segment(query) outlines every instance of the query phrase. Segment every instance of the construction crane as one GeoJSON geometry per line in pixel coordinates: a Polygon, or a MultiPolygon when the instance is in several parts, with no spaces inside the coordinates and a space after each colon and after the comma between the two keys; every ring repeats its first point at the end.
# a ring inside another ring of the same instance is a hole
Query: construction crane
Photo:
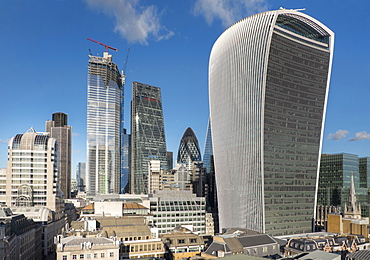
{"type": "Polygon", "coordinates": [[[129,46],[126,57],[124,64],[124,67],[123,70],[125,74],[126,70],[126,69],[129,57],[130,49],[130,48],[129,46]]]}
{"type": "Polygon", "coordinates": [[[105,47],[107,53],[109,48],[110,49],[111,49],[115,51],[118,51],[118,49],[112,47],[97,41],[90,38],[86,38],[89,40],[96,43],[101,45],[105,47]]]}
{"type": "Polygon", "coordinates": [[[129,47],[127,52],[126,59],[124,63],[124,67],[122,71],[122,84],[124,87],[125,83],[126,75],[126,70],[129,57],[130,47],[129,47]]]}

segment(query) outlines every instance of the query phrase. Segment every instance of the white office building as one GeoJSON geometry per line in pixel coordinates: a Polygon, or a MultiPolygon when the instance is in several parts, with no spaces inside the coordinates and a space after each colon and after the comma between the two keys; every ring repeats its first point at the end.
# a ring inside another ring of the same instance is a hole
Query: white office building
{"type": "Polygon", "coordinates": [[[171,232],[176,226],[185,226],[190,228],[192,232],[199,234],[206,234],[206,222],[205,197],[198,197],[189,190],[161,190],[149,195],[150,205],[150,211],[153,216],[153,223],[158,229],[158,233],[161,234],[171,232]]]}
{"type": "Polygon", "coordinates": [[[60,182],[58,170],[58,147],[56,139],[52,138],[46,133],[38,133],[32,127],[24,134],[18,134],[10,139],[8,146],[8,158],[6,174],[6,192],[5,202],[3,196],[1,203],[11,207],[15,206],[38,207],[45,207],[55,212],[57,220],[61,217],[64,205],[62,199],[62,193],[60,189],[60,182]]]}

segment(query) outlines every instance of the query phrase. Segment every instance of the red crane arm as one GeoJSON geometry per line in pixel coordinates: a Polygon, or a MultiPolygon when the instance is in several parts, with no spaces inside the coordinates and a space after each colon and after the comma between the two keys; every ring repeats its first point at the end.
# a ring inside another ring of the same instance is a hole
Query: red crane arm
{"type": "Polygon", "coordinates": [[[111,49],[115,51],[118,51],[118,49],[112,47],[97,41],[90,38],[86,38],[89,40],[101,45],[105,47],[105,48],[108,53],[108,49],[111,49]]]}

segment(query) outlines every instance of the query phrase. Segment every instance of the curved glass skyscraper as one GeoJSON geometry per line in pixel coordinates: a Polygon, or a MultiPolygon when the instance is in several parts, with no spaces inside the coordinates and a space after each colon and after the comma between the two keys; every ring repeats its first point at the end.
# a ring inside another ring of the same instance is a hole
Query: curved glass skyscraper
{"type": "Polygon", "coordinates": [[[211,52],[209,67],[209,86],[212,135],[220,220],[220,229],[233,227],[246,228],[275,235],[306,232],[311,231],[314,217],[319,158],[331,68],[334,38],[333,32],[320,22],[305,14],[294,10],[281,9],[255,15],[244,19],[229,27],[216,41],[211,52]]]}
{"type": "Polygon", "coordinates": [[[183,135],[183,136],[180,142],[179,151],[178,149],[177,163],[186,164],[191,165],[191,162],[196,161],[201,161],[201,155],[199,147],[198,141],[193,130],[189,127],[188,127],[183,135]]]}

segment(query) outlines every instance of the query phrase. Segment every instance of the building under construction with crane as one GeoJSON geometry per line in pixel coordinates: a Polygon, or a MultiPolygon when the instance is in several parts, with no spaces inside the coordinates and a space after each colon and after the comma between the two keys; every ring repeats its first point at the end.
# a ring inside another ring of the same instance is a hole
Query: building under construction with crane
{"type": "Polygon", "coordinates": [[[106,47],[102,57],[98,56],[89,55],[88,72],[87,120],[87,163],[86,167],[87,173],[87,192],[92,195],[99,194],[120,193],[120,140],[121,114],[124,79],[124,75],[120,73],[118,67],[112,60],[112,56],[108,52],[108,48],[117,51],[117,49],[88,38],[90,40],[106,47]]]}

